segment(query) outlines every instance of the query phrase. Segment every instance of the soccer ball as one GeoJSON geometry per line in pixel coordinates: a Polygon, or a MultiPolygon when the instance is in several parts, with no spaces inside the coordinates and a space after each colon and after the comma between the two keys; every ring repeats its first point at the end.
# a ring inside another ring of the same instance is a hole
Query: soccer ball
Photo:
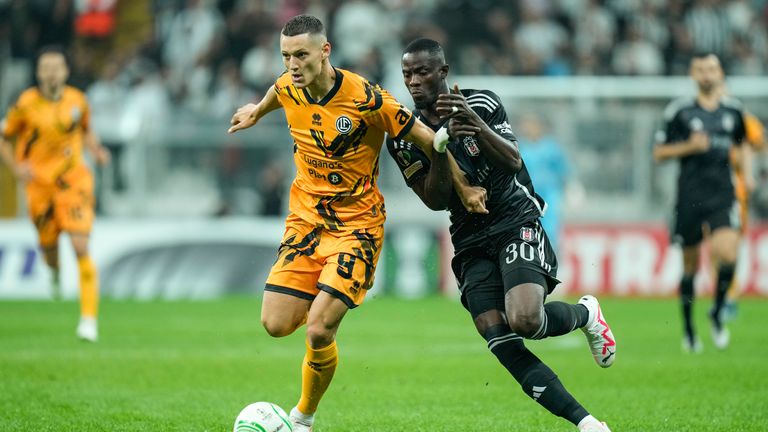
{"type": "Polygon", "coordinates": [[[234,425],[233,432],[290,432],[292,429],[288,416],[282,408],[275,404],[267,402],[256,402],[247,406],[240,412],[235,421],[234,425]]]}

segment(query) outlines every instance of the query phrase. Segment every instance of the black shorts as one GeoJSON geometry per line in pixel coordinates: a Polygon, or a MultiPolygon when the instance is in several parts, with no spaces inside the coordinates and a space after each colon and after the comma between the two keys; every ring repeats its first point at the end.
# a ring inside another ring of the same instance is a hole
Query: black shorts
{"type": "Polygon", "coordinates": [[[551,293],[559,282],[556,278],[557,268],[557,260],[546,234],[537,219],[510,229],[500,235],[485,248],[478,247],[461,251],[452,259],[452,267],[459,285],[462,303],[474,318],[480,314],[489,310],[505,311],[504,299],[507,291],[520,284],[533,283],[543,287],[547,294],[551,293]]]}
{"type": "Polygon", "coordinates": [[[681,202],[675,207],[675,220],[672,234],[673,242],[678,243],[685,247],[698,245],[702,240],[705,226],[711,232],[723,227],[727,227],[740,230],[741,224],[738,201],[734,201],[718,204],[687,203],[681,202]]]}

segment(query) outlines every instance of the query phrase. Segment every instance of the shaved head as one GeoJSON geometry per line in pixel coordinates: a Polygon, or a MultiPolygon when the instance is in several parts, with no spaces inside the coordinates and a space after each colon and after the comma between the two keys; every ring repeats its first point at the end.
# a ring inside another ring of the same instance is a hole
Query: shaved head
{"type": "Polygon", "coordinates": [[[446,63],[443,48],[437,41],[427,38],[420,38],[411,42],[404,50],[404,54],[423,52],[427,53],[430,57],[434,58],[444,64],[446,63]]]}

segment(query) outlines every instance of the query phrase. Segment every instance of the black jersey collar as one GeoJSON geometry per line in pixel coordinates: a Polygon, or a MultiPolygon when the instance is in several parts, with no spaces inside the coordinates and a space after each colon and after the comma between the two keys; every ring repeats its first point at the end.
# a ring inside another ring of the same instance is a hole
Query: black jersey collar
{"type": "Polygon", "coordinates": [[[335,81],[334,85],[330,91],[318,102],[313,99],[305,88],[302,89],[304,95],[307,101],[311,104],[316,104],[324,106],[334,97],[340,88],[343,79],[343,75],[340,71],[333,67],[335,74],[335,81]]]}
{"type": "Polygon", "coordinates": [[[414,109],[413,113],[415,117],[416,117],[421,121],[427,126],[434,131],[436,131],[441,127],[439,126],[447,125],[447,121],[444,122],[432,123],[422,111],[418,109],[414,109]]]}

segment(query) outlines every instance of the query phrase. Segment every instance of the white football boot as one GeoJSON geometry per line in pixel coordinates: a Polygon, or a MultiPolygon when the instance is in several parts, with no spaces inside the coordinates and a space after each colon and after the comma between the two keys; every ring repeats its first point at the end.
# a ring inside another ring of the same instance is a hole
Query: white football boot
{"type": "Polygon", "coordinates": [[[601,422],[597,420],[593,417],[589,420],[586,419],[579,423],[578,428],[580,432],[611,432],[607,426],[605,422],[601,422]]]}
{"type": "Polygon", "coordinates": [[[611,432],[608,426],[605,422],[597,421],[593,421],[595,422],[590,422],[586,423],[582,426],[579,426],[579,432],[611,432]]]}
{"type": "Polygon", "coordinates": [[[727,348],[729,344],[730,340],[730,333],[727,327],[723,324],[719,327],[712,320],[711,331],[713,343],[717,349],[723,350],[727,348]]]}
{"type": "Polygon", "coordinates": [[[79,323],[77,327],[76,334],[78,338],[85,341],[94,342],[98,342],[98,333],[97,322],[95,318],[91,317],[81,317],[79,323]]]}
{"type": "Polygon", "coordinates": [[[582,329],[587,339],[594,359],[598,366],[605,368],[609,367],[615,362],[616,346],[616,342],[612,332],[604,317],[598,301],[593,295],[584,295],[578,302],[586,307],[589,313],[589,317],[586,324],[582,329]]]}
{"type": "Polygon", "coordinates": [[[703,345],[698,337],[694,337],[693,340],[686,335],[682,339],[682,350],[687,353],[696,354],[700,354],[703,350],[703,345]]]}
{"type": "Polygon", "coordinates": [[[289,417],[289,421],[291,422],[292,432],[312,432],[313,428],[314,414],[309,416],[302,413],[296,407],[292,407],[289,417]]]}

